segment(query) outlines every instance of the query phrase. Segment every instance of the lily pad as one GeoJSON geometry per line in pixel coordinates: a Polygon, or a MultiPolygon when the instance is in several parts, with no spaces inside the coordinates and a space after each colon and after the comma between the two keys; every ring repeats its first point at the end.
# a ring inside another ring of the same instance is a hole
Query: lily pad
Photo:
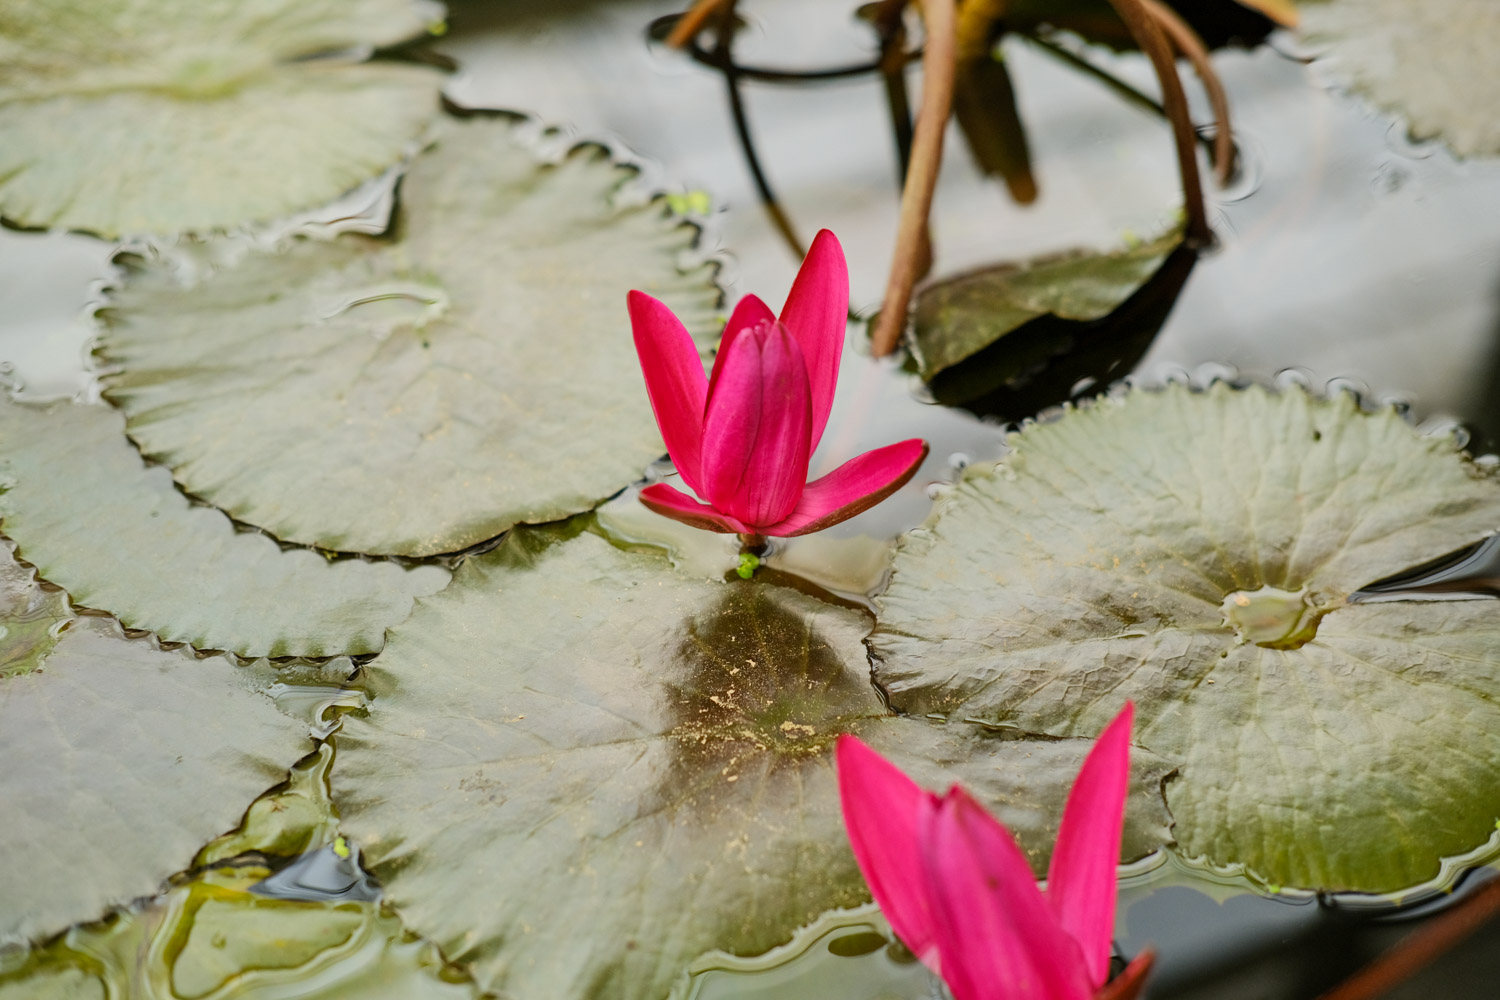
{"type": "Polygon", "coordinates": [[[1405,120],[1416,139],[1441,138],[1459,157],[1500,156],[1500,119],[1493,111],[1500,103],[1500,75],[1494,72],[1496,53],[1500,48],[1500,6],[1489,0],[1326,0],[1298,3],[1302,37],[1335,82],[1368,99],[1374,105],[1405,120]]]}
{"type": "Polygon", "coordinates": [[[262,221],[325,203],[394,165],[411,149],[436,113],[443,74],[427,67],[389,62],[360,63],[367,49],[419,35],[442,9],[434,4],[400,0],[286,2],[281,0],[9,0],[0,11],[0,198],[0,214],[23,226],[82,229],[110,237],[129,233],[203,231],[262,221]]]}
{"type": "MultiPolygon", "coordinates": [[[[1066,791],[1090,742],[1005,739],[976,728],[891,716],[870,683],[860,638],[869,628],[868,615],[757,581],[707,581],[675,575],[657,555],[621,550],[592,533],[545,545],[546,534],[521,530],[494,552],[467,562],[448,591],[422,603],[369,668],[376,700],[367,718],[348,718],[340,735],[333,794],[350,833],[405,924],[435,942],[485,988],[517,1000],[563,1000],[599,996],[630,1000],[661,1000],[695,957],[714,948],[755,955],[784,942],[822,911],[868,899],[842,829],[831,753],[837,733],[856,732],[933,787],[959,779],[997,809],[1043,869],[1066,791]]],[[[1169,840],[1159,787],[1169,768],[1139,752],[1125,850],[1136,857],[1169,840]]]]}
{"type": "Polygon", "coordinates": [[[72,928],[64,937],[14,959],[0,958],[0,1000],[72,1000],[119,997],[141,1000],[198,1000],[229,996],[251,1000],[293,996],[307,1000],[470,1000],[478,991],[444,964],[431,944],[411,938],[395,919],[370,902],[288,901],[258,895],[254,886],[268,871],[247,858],[237,865],[204,872],[144,906],[98,923],[72,928]]]}
{"type": "MultiPolygon", "coordinates": [[[[1003,264],[929,284],[918,293],[914,307],[911,346],[921,377],[927,381],[1009,336],[1013,337],[1044,316],[1079,323],[1101,320],[1126,302],[1155,275],[1182,241],[1183,231],[1179,225],[1158,238],[1119,250],[1102,253],[1076,250],[1017,264],[1003,264]]],[[[1055,329],[1042,338],[1030,338],[1006,359],[1009,378],[1015,379],[1040,366],[1067,346],[1055,329]]]]}
{"type": "Polygon", "coordinates": [[[1486,842],[1500,810],[1500,605],[1488,600],[1349,603],[1361,587],[1468,544],[1500,528],[1500,485],[1463,457],[1453,439],[1419,435],[1392,409],[1365,413],[1350,395],[1321,400],[1295,388],[1279,394],[1218,384],[1202,393],[1180,386],[1107,398],[1012,436],[1013,452],[996,467],[970,467],[927,525],[902,542],[871,639],[877,675],[897,708],[1066,736],[1097,732],[1123,698],[1135,699],[1137,742],[1181,767],[1165,791],[1181,851],[1282,886],[1393,892],[1437,877],[1441,860],[1486,842]]]}
{"type": "Polygon", "coordinates": [[[7,667],[0,677],[0,799],[5,804],[6,848],[0,855],[0,938],[39,938],[78,920],[99,917],[108,908],[157,891],[164,879],[187,864],[204,841],[235,825],[247,802],[284,776],[287,765],[308,751],[307,727],[286,716],[252,682],[250,672],[223,657],[198,659],[186,651],[166,652],[148,639],[127,639],[113,620],[74,616],[7,554],[1,555],[0,659],[7,667]]]}
{"type": "Polygon", "coordinates": [[[66,589],[77,604],[110,612],[130,627],[153,631],[166,640],[251,656],[324,656],[374,652],[381,647],[385,628],[407,617],[414,598],[435,592],[447,583],[448,571],[430,564],[406,569],[392,563],[345,559],[332,561],[311,550],[285,550],[265,535],[239,531],[219,510],[193,505],[177,491],[166,469],[146,467],[123,434],[123,417],[110,407],[55,403],[43,407],[0,401],[0,520],[22,556],[46,579],[66,589]]]}
{"type": "Polygon", "coordinates": [[[586,510],[637,478],[664,450],[645,394],[623,300],[636,287],[665,300],[709,345],[719,296],[712,265],[679,269],[697,234],[659,203],[631,202],[623,188],[632,173],[596,147],[579,147],[558,165],[544,166],[517,139],[509,119],[447,119],[402,183],[393,231],[380,239],[350,232],[332,241],[300,240],[279,253],[259,253],[195,286],[184,288],[166,264],[139,263],[114,295],[98,353],[121,371],[107,380],[107,397],[127,412],[129,433],[148,456],[167,464],[187,491],[282,539],[342,551],[417,556],[461,550],[522,522],[545,522],[586,510]]]}

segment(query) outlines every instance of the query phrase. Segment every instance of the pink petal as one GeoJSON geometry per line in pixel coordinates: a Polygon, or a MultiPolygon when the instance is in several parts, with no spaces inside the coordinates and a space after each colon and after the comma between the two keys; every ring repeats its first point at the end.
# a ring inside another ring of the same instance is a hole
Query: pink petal
{"type": "Polygon", "coordinates": [[[811,447],[815,450],[826,426],[833,402],[848,318],[849,282],[847,266],[841,246],[835,235],[825,229],[817,234],[793,284],[779,318],[797,340],[806,361],[810,387],[812,420],[811,447]]]}
{"type": "Polygon", "coordinates": [[[1048,872],[1047,897],[1060,925],[1076,940],[1086,960],[1091,985],[1097,989],[1107,980],[1116,903],[1116,880],[1129,775],[1130,732],[1134,705],[1128,701],[1091,748],[1070,791],[1048,872]]]}
{"type": "Polygon", "coordinates": [[[632,290],[627,297],[635,344],[654,414],[668,451],[678,472],[692,489],[699,490],[701,451],[701,432],[707,385],[699,352],[689,333],[666,305],[644,293],[632,290]]]}
{"type": "Polygon", "coordinates": [[[657,513],[695,527],[721,533],[749,533],[751,529],[733,518],[724,515],[662,482],[644,488],[639,497],[642,503],[657,513]]]}
{"type": "Polygon", "coordinates": [[[1154,963],[1155,953],[1149,949],[1142,952],[1114,979],[1108,983],[1095,994],[1094,1000],[1137,1000],[1143,991],[1146,979],[1154,963]]]}
{"type": "Polygon", "coordinates": [[[938,972],[918,837],[938,799],[909,779],[903,772],[857,738],[846,734],[839,737],[836,748],[837,768],[844,824],[856,859],[875,900],[901,941],[928,966],[938,972]]]}
{"type": "Polygon", "coordinates": [[[1092,994],[1079,948],[1059,926],[1036,884],[1028,862],[1006,829],[961,789],[954,787],[931,814],[921,840],[936,944],[941,958],[943,975],[956,1000],[1089,1000],[1092,994]]]}
{"type": "Polygon", "coordinates": [[[775,316],[764,302],[752,293],[741,298],[728,319],[716,353],[713,368],[709,378],[708,389],[708,398],[712,398],[721,368],[721,363],[729,347],[741,333],[763,325],[770,325],[776,322],[775,316]]]}
{"type": "Polygon", "coordinates": [[[928,444],[920,439],[911,439],[867,452],[845,463],[827,475],[806,486],[794,511],[781,522],[762,529],[762,533],[779,537],[787,537],[811,533],[848,519],[881,502],[909,481],[928,453],[928,444]]]}
{"type": "Polygon", "coordinates": [[[703,428],[701,465],[704,497],[717,510],[759,530],[759,526],[777,523],[793,512],[805,486],[810,448],[810,409],[806,368],[796,341],[779,323],[745,330],[726,346],[716,367],[713,392],[707,400],[703,428]]]}

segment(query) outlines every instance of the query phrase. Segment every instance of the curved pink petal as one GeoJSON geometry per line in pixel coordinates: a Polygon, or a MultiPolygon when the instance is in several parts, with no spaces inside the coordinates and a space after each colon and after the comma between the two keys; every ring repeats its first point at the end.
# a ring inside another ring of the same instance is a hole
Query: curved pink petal
{"type": "Polygon", "coordinates": [[[902,942],[934,971],[940,971],[934,943],[918,837],[938,798],[919,786],[891,763],[854,736],[840,735],[836,747],[837,769],[843,817],[853,853],[877,904],[902,942]]]}
{"type": "Polygon", "coordinates": [[[692,489],[699,490],[702,423],[707,391],[707,382],[697,347],[688,331],[665,304],[646,294],[635,290],[628,292],[627,301],[636,349],[655,417],[670,456],[677,470],[692,489]]]}
{"type": "Polygon", "coordinates": [[[721,368],[721,363],[734,340],[742,333],[762,325],[769,325],[776,322],[776,318],[770,309],[758,296],[747,294],[736,305],[727,322],[716,352],[713,366],[708,383],[708,398],[712,398],[721,368]]]}
{"type": "Polygon", "coordinates": [[[1048,873],[1047,898],[1061,926],[1076,940],[1086,960],[1091,985],[1097,989],[1107,980],[1116,907],[1116,879],[1129,774],[1130,733],[1134,706],[1129,701],[1099,736],[1086,758],[1068,796],[1048,873]]]}
{"type": "Polygon", "coordinates": [[[760,530],[760,526],[777,523],[792,513],[805,487],[810,447],[810,409],[806,368],[797,343],[779,323],[747,329],[724,349],[704,415],[701,464],[703,488],[700,492],[715,509],[760,530]]]}
{"type": "Polygon", "coordinates": [[[1119,975],[1096,992],[1094,1000],[1136,1000],[1143,992],[1146,979],[1154,963],[1155,953],[1148,949],[1138,954],[1119,975]]]}
{"type": "Polygon", "coordinates": [[[779,318],[797,339],[806,362],[811,390],[812,427],[811,446],[815,451],[826,426],[833,403],[848,318],[849,282],[847,266],[842,248],[834,234],[825,229],[817,234],[790,290],[779,318]]]}
{"type": "Polygon", "coordinates": [[[961,789],[953,788],[932,813],[922,838],[924,871],[926,875],[936,944],[941,957],[942,973],[956,1000],[1089,1000],[1092,992],[1077,944],[1062,930],[1041,894],[1027,860],[1006,829],[961,789]]]}
{"type": "Polygon", "coordinates": [[[762,529],[762,533],[778,537],[787,537],[811,533],[848,519],[881,502],[910,480],[928,453],[928,444],[920,439],[910,439],[867,452],[848,461],[827,475],[806,486],[794,511],[781,522],[762,529]]]}
{"type": "Polygon", "coordinates": [[[727,516],[663,483],[656,483],[643,489],[639,497],[642,503],[657,513],[701,529],[722,533],[750,533],[751,529],[735,519],[727,516]]]}

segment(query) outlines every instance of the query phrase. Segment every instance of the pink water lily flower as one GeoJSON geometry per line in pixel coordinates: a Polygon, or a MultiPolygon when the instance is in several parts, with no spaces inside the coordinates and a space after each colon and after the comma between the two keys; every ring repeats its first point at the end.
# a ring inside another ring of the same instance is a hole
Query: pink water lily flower
{"type": "Polygon", "coordinates": [[[940,797],[925,790],[856,737],[841,735],[837,748],[838,774],[845,824],[855,857],[875,898],[896,934],[923,962],[944,978],[956,1000],[1126,1000],[1140,991],[1153,956],[1144,952],[1116,979],[1108,983],[1116,900],[1116,875],[1128,782],[1129,736],[1134,707],[1128,702],[1092,747],[1068,796],[1044,891],[1039,888],[1026,857],[1006,828],[957,785],[940,797]]]}
{"type": "Polygon", "coordinates": [[[662,302],[635,290],[627,297],[635,343],[655,416],[676,470],[703,503],[663,483],[643,489],[640,500],[658,513],[701,528],[744,535],[794,536],[820,530],[852,517],[889,496],[912,476],[928,451],[926,443],[916,438],[864,453],[810,484],[807,480],[809,460],[821,438],[831,410],[845,332],[848,301],[848,273],[842,249],[832,233],[824,229],[815,239],[778,318],[756,295],[745,295],[729,318],[710,377],[705,377],[697,348],[684,326],[662,302]]]}

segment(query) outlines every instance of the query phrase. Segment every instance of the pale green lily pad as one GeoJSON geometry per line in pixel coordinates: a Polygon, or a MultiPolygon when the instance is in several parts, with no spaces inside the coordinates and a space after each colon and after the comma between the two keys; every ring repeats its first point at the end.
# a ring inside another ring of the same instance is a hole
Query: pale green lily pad
{"type": "Polygon", "coordinates": [[[193,505],[176,490],[166,469],[146,467],[123,434],[123,418],[110,407],[55,403],[43,407],[0,401],[0,528],[17,542],[19,555],[37,567],[42,577],[64,588],[78,604],[109,612],[130,627],[150,630],[167,640],[252,656],[324,656],[373,652],[381,647],[385,628],[407,617],[414,598],[435,592],[447,583],[448,571],[430,564],[407,569],[392,563],[345,559],[332,561],[311,550],[285,550],[263,534],[240,532],[220,511],[193,505]]]}
{"type": "Polygon", "coordinates": [[[1500,5],[1488,0],[1324,0],[1298,3],[1301,36],[1336,82],[1369,100],[1374,105],[1403,119],[1415,139],[1441,138],[1459,157],[1500,156],[1500,74],[1494,70],[1500,46],[1500,5]]]}
{"type": "Polygon", "coordinates": [[[405,933],[396,918],[381,913],[377,903],[338,901],[291,901],[255,895],[254,884],[268,873],[264,867],[241,865],[207,872],[139,908],[98,923],[76,927],[44,947],[10,958],[0,956],[0,1000],[82,1000],[86,998],[128,997],[132,1000],[205,1000],[210,997],[263,1000],[293,996],[305,1000],[473,1000],[476,988],[444,963],[434,947],[405,933]]]}
{"type": "Polygon", "coordinates": [[[411,149],[437,111],[442,74],[428,67],[387,62],[361,63],[362,49],[419,35],[442,8],[406,0],[288,2],[278,0],[9,0],[0,13],[0,214],[23,226],[82,229],[104,235],[212,230],[271,219],[325,203],[396,164],[411,149]]]}
{"type": "Polygon", "coordinates": [[[664,451],[644,389],[625,308],[625,292],[635,287],[662,298],[709,345],[719,296],[712,265],[679,269],[697,234],[657,202],[632,204],[621,188],[632,174],[596,147],[581,147],[560,164],[543,167],[517,140],[510,120],[482,117],[446,121],[402,183],[393,233],[381,239],[349,233],[333,241],[301,240],[277,254],[259,253],[189,289],[163,264],[140,264],[114,294],[98,353],[121,371],[107,380],[107,397],[127,412],[129,433],[147,455],[170,466],[185,490],[280,538],[340,551],[417,556],[461,550],[521,522],[546,522],[588,509],[637,478],[664,451]]]}
{"type": "Polygon", "coordinates": [[[870,643],[878,677],[897,707],[1066,736],[1096,732],[1125,697],[1135,699],[1138,743],[1181,766],[1166,792],[1182,853],[1240,867],[1268,883],[1319,889],[1399,890],[1438,876],[1441,858],[1473,849],[1493,832],[1500,804],[1500,605],[1488,600],[1345,604],[1357,589],[1475,541],[1500,527],[1500,486],[1462,457],[1452,439],[1419,435],[1392,409],[1367,414],[1346,394],[1321,401],[1296,388],[1279,394],[1218,384],[1202,394],[1181,386],[1108,398],[1012,436],[1013,452],[996,467],[971,467],[926,525],[903,541],[870,643]]]}
{"type": "MultiPolygon", "coordinates": [[[[1090,742],[1008,740],[968,727],[890,716],[871,685],[860,639],[869,627],[868,615],[757,581],[715,582],[675,575],[658,555],[620,550],[592,533],[546,544],[555,534],[519,530],[493,553],[466,562],[447,592],[423,601],[369,668],[375,701],[367,719],[349,717],[340,735],[333,791],[347,830],[407,926],[434,941],[484,987],[514,1000],[661,1000],[695,957],[714,948],[755,955],[784,942],[822,911],[868,899],[842,829],[831,753],[836,735],[854,731],[932,787],[959,779],[995,808],[1043,869],[1064,797],[1090,742]]],[[[1138,857],[1170,839],[1159,787],[1169,768],[1139,752],[1124,853],[1138,857]]]]}
{"type": "Polygon", "coordinates": [[[252,674],[224,657],[196,658],[187,651],[165,652],[149,639],[127,639],[109,618],[75,617],[46,594],[7,553],[3,560],[0,654],[6,663],[28,662],[30,670],[0,674],[0,798],[5,810],[5,850],[0,853],[0,939],[40,937],[156,890],[169,875],[186,865],[203,842],[235,824],[247,802],[284,777],[286,766],[308,751],[307,727],[280,713],[269,697],[254,687],[252,674]],[[51,618],[51,627],[38,631],[34,626],[51,618]]]}
{"type": "MultiPolygon", "coordinates": [[[[1093,321],[1107,316],[1138,291],[1156,273],[1184,237],[1180,224],[1152,240],[1106,252],[1075,250],[1019,263],[999,265],[928,284],[918,292],[913,310],[912,352],[924,381],[974,355],[1032,321],[1048,316],[1074,321],[1093,321]]],[[[1037,364],[1047,356],[1045,343],[1032,349],[1037,364]]]]}

